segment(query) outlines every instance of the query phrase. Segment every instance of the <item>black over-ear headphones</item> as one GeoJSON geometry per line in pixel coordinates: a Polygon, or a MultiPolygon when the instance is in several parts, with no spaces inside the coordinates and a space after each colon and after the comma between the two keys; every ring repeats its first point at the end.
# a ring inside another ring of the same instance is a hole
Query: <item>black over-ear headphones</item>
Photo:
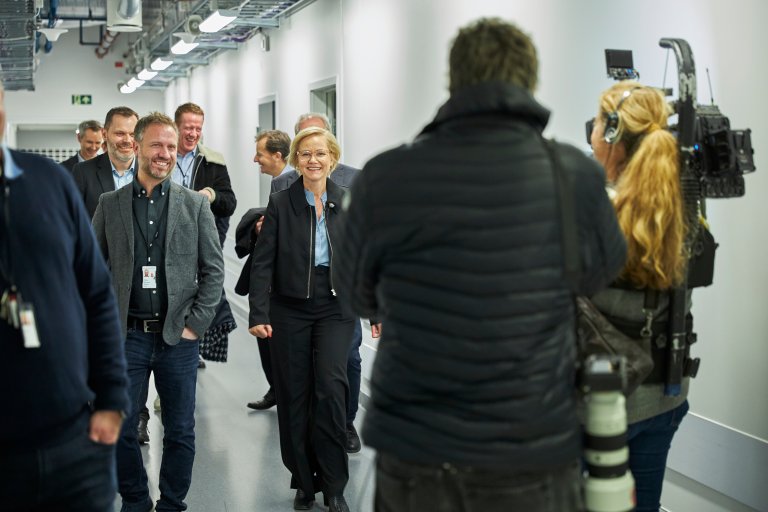
{"type": "Polygon", "coordinates": [[[606,119],[604,133],[604,141],[609,144],[613,144],[619,140],[619,124],[620,120],[619,111],[625,100],[636,90],[643,88],[639,86],[628,90],[624,91],[621,98],[614,111],[607,114],[606,119]]]}

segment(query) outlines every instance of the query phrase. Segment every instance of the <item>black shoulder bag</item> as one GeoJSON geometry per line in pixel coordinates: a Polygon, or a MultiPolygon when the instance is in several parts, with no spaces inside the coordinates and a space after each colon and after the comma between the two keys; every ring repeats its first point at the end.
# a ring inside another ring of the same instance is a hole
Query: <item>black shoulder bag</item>
{"type": "Polygon", "coordinates": [[[559,203],[565,274],[567,280],[570,284],[575,297],[577,336],[578,360],[582,362],[590,355],[606,354],[624,357],[626,362],[626,374],[624,392],[627,396],[635,391],[651,372],[654,365],[650,352],[637,340],[632,339],[617,329],[592,303],[587,297],[578,296],[581,268],[578,240],[578,229],[575,219],[576,213],[573,190],[570,179],[563,170],[553,142],[545,140],[545,146],[553,168],[554,179],[559,203]]]}

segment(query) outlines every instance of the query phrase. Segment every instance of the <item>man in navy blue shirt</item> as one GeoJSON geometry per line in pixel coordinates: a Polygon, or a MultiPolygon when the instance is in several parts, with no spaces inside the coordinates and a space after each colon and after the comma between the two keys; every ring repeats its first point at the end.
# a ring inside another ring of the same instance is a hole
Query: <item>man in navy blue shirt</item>
{"type": "MultiPolygon", "coordinates": [[[[124,348],[110,276],[90,228],[89,218],[72,179],[63,167],[47,159],[10,150],[3,145],[0,154],[0,379],[4,416],[0,426],[0,508],[7,511],[74,511],[105,512],[113,507],[116,489],[115,446],[128,403],[124,348]]],[[[0,82],[0,141],[5,127],[2,86],[0,82]]]]}

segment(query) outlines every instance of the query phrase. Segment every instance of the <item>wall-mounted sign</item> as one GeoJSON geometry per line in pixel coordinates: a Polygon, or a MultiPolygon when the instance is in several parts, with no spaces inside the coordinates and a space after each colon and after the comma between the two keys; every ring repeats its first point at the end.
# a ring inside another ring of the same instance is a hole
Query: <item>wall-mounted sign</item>
{"type": "Polygon", "coordinates": [[[89,95],[72,95],[71,98],[72,105],[92,105],[92,95],[88,94],[89,95]]]}

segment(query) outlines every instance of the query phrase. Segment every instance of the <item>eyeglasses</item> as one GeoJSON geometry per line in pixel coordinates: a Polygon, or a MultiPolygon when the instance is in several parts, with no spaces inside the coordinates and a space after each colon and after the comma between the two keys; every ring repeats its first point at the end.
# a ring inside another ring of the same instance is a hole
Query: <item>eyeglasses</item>
{"type": "Polygon", "coordinates": [[[586,138],[587,142],[591,147],[591,137],[594,127],[595,119],[594,117],[592,118],[586,122],[586,138]]]}
{"type": "Polygon", "coordinates": [[[318,150],[314,152],[306,150],[297,152],[298,158],[303,161],[307,161],[311,159],[314,154],[315,160],[322,160],[327,159],[329,155],[328,151],[322,150],[318,150]]]}

